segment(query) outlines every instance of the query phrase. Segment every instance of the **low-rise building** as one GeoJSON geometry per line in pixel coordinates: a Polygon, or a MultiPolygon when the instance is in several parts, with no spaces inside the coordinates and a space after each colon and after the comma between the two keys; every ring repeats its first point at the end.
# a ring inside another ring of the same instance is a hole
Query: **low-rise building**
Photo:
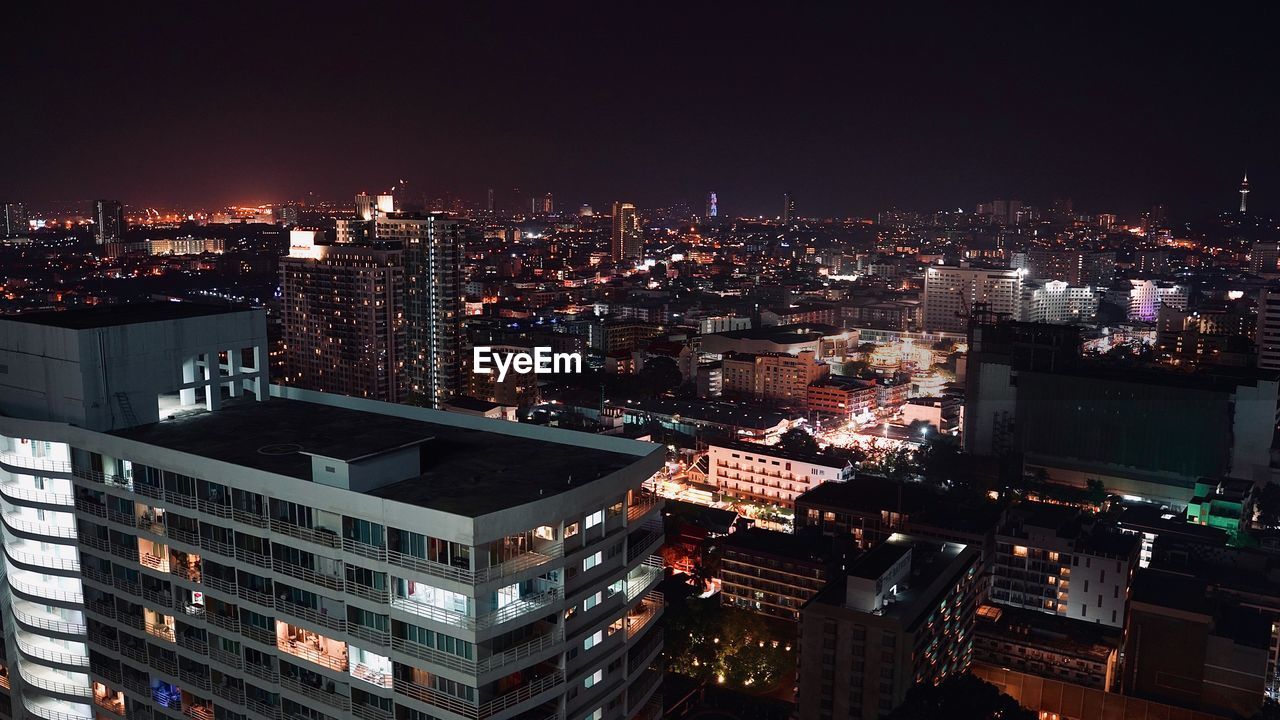
{"type": "Polygon", "coordinates": [[[846,420],[869,414],[875,409],[877,392],[876,385],[851,378],[829,376],[824,379],[810,384],[807,389],[806,404],[808,410],[846,420]]]}
{"type": "Polygon", "coordinates": [[[826,555],[821,535],[817,533],[787,533],[757,528],[752,528],[728,535],[721,542],[721,604],[788,620],[797,620],[801,606],[825,586],[828,578],[826,555]]]}
{"type": "Polygon", "coordinates": [[[1122,639],[1120,630],[1092,623],[1025,610],[985,604],[978,609],[974,646],[974,661],[1102,690],[1110,689],[1118,671],[1119,651],[1122,639]]]}
{"type": "Polygon", "coordinates": [[[853,476],[854,471],[848,461],[823,454],[791,453],[766,444],[731,442],[711,444],[708,449],[710,460],[711,481],[725,494],[748,501],[774,504],[788,509],[793,508],[797,496],[828,482],[845,482],[853,476]]]}

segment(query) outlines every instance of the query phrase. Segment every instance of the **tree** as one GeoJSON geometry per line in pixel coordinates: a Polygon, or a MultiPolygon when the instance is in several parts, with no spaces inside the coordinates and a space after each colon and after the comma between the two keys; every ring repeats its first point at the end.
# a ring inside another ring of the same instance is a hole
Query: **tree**
{"type": "Polygon", "coordinates": [[[815,454],[819,452],[818,443],[810,433],[802,428],[794,427],[781,434],[777,446],[779,450],[801,454],[815,454]]]}
{"type": "Polygon", "coordinates": [[[1086,497],[1090,502],[1101,503],[1105,500],[1107,496],[1106,489],[1102,481],[1095,479],[1089,479],[1086,484],[1087,488],[1086,497]]]}
{"type": "Polygon", "coordinates": [[[1001,693],[997,687],[967,673],[949,678],[938,685],[920,684],[913,687],[908,693],[904,703],[889,714],[887,720],[935,720],[943,717],[952,720],[1036,720],[1036,713],[1022,707],[1011,697],[1001,693]]]}

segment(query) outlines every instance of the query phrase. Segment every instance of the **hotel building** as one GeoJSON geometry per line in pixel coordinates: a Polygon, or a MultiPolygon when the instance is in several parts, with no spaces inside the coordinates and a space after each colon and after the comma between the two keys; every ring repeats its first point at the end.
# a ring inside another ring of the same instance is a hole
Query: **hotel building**
{"type": "Polygon", "coordinates": [[[265,320],[260,312],[166,304],[38,314],[0,320],[0,525],[5,571],[0,596],[15,714],[40,720],[139,719],[461,720],[657,718],[662,600],[653,590],[661,577],[659,500],[643,488],[666,456],[660,446],[265,385],[265,320]]]}

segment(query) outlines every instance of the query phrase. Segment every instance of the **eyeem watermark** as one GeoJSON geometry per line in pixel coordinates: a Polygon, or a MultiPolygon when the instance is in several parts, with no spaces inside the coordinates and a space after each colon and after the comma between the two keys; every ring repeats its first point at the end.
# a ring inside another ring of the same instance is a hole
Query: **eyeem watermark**
{"type": "Polygon", "coordinates": [[[494,352],[491,346],[475,346],[473,350],[473,372],[479,374],[492,374],[496,368],[498,382],[502,382],[510,370],[520,374],[582,373],[582,354],[577,352],[565,353],[553,353],[551,347],[534,347],[531,352],[494,352]]]}

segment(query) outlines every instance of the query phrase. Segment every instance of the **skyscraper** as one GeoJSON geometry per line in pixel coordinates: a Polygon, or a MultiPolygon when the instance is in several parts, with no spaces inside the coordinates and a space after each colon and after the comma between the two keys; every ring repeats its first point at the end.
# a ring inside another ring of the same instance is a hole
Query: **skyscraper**
{"type": "Polygon", "coordinates": [[[0,208],[0,237],[16,237],[24,235],[29,231],[29,219],[24,203],[4,203],[0,208]]]}
{"type": "Polygon", "coordinates": [[[124,218],[123,207],[119,201],[109,200],[97,200],[94,204],[95,241],[97,245],[104,245],[121,241],[127,226],[124,218]]]}
{"type": "Polygon", "coordinates": [[[496,211],[495,196],[495,191],[492,187],[487,190],[487,195],[486,210],[489,215],[493,215],[496,211]]]}
{"type": "Polygon", "coordinates": [[[662,466],[666,450],[654,444],[468,417],[290,388],[265,388],[263,367],[240,367],[242,354],[264,358],[266,335],[263,313],[167,303],[0,318],[0,361],[12,370],[0,380],[0,490],[4,498],[0,603],[7,648],[0,665],[23,719],[75,720],[96,718],[283,718],[388,720],[394,718],[651,718],[660,713],[661,672],[650,668],[662,651],[662,601],[653,591],[662,578],[662,502],[643,485],[662,466]],[[181,409],[157,423],[159,408],[181,409]]]}
{"type": "Polygon", "coordinates": [[[713,219],[718,217],[718,199],[716,191],[712,191],[707,194],[706,203],[706,209],[704,215],[705,219],[713,219]]]}
{"type": "Polygon", "coordinates": [[[616,264],[642,260],[643,255],[643,238],[635,206],[631,203],[615,202],[613,208],[611,239],[612,259],[616,264]]]}
{"type": "Polygon", "coordinates": [[[378,242],[399,241],[404,252],[406,349],[404,358],[409,402],[439,409],[460,394],[463,351],[462,227],[459,222],[437,214],[418,215],[394,214],[377,220],[375,234],[378,242]]]}
{"type": "Polygon", "coordinates": [[[319,245],[280,260],[285,382],[295,387],[392,402],[403,400],[404,306],[404,274],[402,250],[351,245],[319,245]]]}
{"type": "Polygon", "coordinates": [[[789,222],[795,218],[795,212],[796,210],[794,197],[789,192],[784,193],[783,202],[783,210],[781,219],[784,224],[789,222]]]}
{"type": "Polygon", "coordinates": [[[1240,205],[1239,210],[1242,214],[1247,211],[1247,196],[1250,191],[1246,172],[1241,183],[1239,191],[1240,197],[1240,205]]]}
{"type": "Polygon", "coordinates": [[[1260,290],[1258,298],[1256,340],[1258,357],[1257,367],[1268,370],[1280,370],[1280,287],[1270,286],[1260,290]]]}
{"type": "Polygon", "coordinates": [[[545,214],[550,214],[554,212],[553,194],[549,192],[544,195],[542,203],[542,212],[545,214]]]}

